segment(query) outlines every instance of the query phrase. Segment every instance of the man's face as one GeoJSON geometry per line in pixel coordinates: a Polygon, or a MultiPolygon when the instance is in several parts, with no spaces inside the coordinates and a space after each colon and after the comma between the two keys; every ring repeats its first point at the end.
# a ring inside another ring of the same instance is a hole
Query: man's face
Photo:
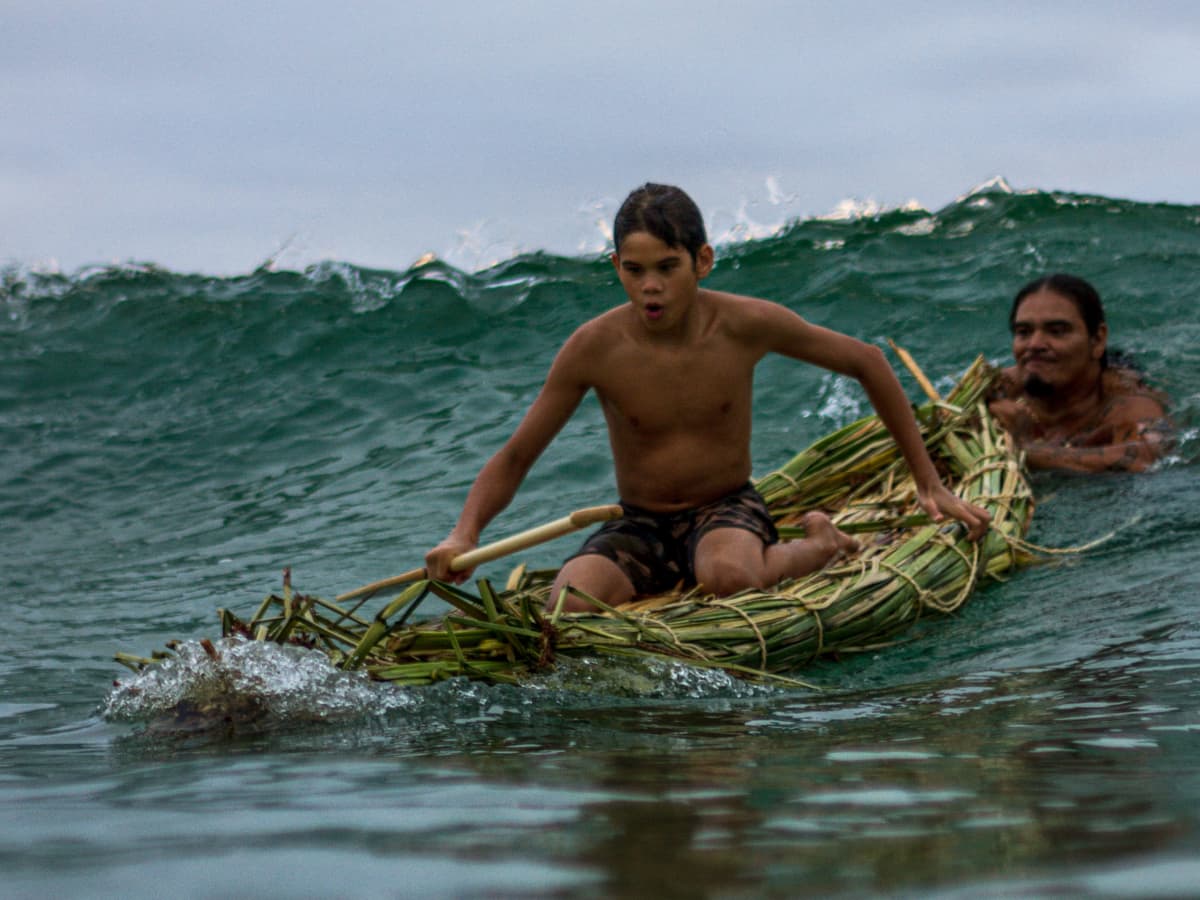
{"type": "Polygon", "coordinates": [[[711,272],[713,261],[712,247],[705,245],[701,248],[695,261],[687,250],[681,247],[673,247],[647,232],[639,231],[627,235],[612,259],[622,284],[641,322],[654,331],[669,330],[680,324],[695,299],[700,280],[711,272]]]}
{"type": "Polygon", "coordinates": [[[1013,353],[1021,382],[1027,392],[1034,396],[1049,397],[1079,390],[1090,389],[1100,374],[1100,360],[1105,350],[1107,330],[1104,324],[1100,325],[1095,336],[1090,336],[1075,304],[1069,299],[1049,289],[1042,289],[1026,297],[1019,306],[1013,322],[1013,353]]]}

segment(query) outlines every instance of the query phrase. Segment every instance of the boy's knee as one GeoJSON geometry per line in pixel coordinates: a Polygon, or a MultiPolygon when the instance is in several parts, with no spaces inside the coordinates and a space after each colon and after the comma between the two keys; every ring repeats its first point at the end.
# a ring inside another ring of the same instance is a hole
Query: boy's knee
{"type": "Polygon", "coordinates": [[[717,558],[696,567],[696,582],[706,590],[720,596],[727,596],[748,589],[759,589],[765,586],[762,566],[754,566],[743,560],[717,558]]]}
{"type": "Polygon", "coordinates": [[[633,599],[634,591],[632,585],[622,571],[610,560],[602,556],[593,554],[573,558],[564,565],[555,580],[545,606],[546,612],[552,612],[559,607],[560,596],[562,600],[561,609],[567,612],[597,611],[597,606],[578,594],[573,588],[610,606],[620,605],[633,599]]]}

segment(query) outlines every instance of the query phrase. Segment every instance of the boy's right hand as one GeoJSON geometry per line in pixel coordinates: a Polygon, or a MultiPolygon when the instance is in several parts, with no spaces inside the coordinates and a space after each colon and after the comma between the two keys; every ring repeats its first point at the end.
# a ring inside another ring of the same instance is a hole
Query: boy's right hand
{"type": "Polygon", "coordinates": [[[473,568],[455,572],[450,571],[450,564],[455,558],[477,548],[477,543],[459,537],[452,533],[425,555],[426,576],[431,579],[458,584],[463,582],[471,575],[473,568]]]}

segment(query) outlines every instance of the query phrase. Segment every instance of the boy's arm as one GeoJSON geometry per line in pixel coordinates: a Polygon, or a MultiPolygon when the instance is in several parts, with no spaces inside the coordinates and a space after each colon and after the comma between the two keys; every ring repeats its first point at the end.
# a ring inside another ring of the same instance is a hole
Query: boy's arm
{"type": "Polygon", "coordinates": [[[918,492],[918,502],[934,521],[941,521],[945,514],[965,523],[972,541],[981,538],[990,524],[990,513],[956,496],[943,484],[930,458],[907,397],[887,359],[879,348],[843,334],[808,323],[784,307],[777,307],[781,312],[769,311],[768,317],[775,320],[772,350],[822,367],[859,381],[880,418],[895,439],[914,477],[918,492]]]}
{"type": "Polygon", "coordinates": [[[483,466],[469,492],[457,524],[444,540],[426,554],[426,567],[430,578],[460,583],[470,576],[472,570],[451,573],[449,567],[454,558],[475,548],[483,530],[511,501],[529,469],[577,408],[589,386],[580,376],[574,342],[568,341],[557,357],[541,390],[512,436],[483,466]]]}

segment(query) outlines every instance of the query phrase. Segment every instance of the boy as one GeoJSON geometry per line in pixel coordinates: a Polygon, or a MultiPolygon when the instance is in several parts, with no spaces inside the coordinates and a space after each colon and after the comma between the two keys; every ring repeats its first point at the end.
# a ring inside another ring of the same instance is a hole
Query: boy
{"type": "MultiPolygon", "coordinates": [[[[858,547],[822,513],[808,513],[804,540],[780,542],[764,504],[749,482],[753,367],[772,351],[858,379],[898,444],[916,478],[921,506],[938,522],[947,514],[964,522],[974,540],[987,530],[989,514],[953,495],[939,480],[900,384],[879,348],[811,324],[778,303],[700,288],[715,263],[698,207],[681,189],[649,183],[631,193],[615,216],[612,260],[629,301],[584,324],[563,344],[540,392],[511,438],[483,467],[469,493],[457,525],[425,558],[430,578],[462,582],[471,572],[450,573],[450,560],[476,546],[481,530],[510,502],[529,468],[573,413],[588,390],[595,390],[606,418],[624,516],[601,527],[560,570],[547,606],[553,608],[566,587],[611,605],[670,589],[681,580],[720,595],[767,586],[820,569],[838,554],[858,547]]],[[[593,607],[584,597],[569,591],[562,608],[582,612],[593,607]]]]}

